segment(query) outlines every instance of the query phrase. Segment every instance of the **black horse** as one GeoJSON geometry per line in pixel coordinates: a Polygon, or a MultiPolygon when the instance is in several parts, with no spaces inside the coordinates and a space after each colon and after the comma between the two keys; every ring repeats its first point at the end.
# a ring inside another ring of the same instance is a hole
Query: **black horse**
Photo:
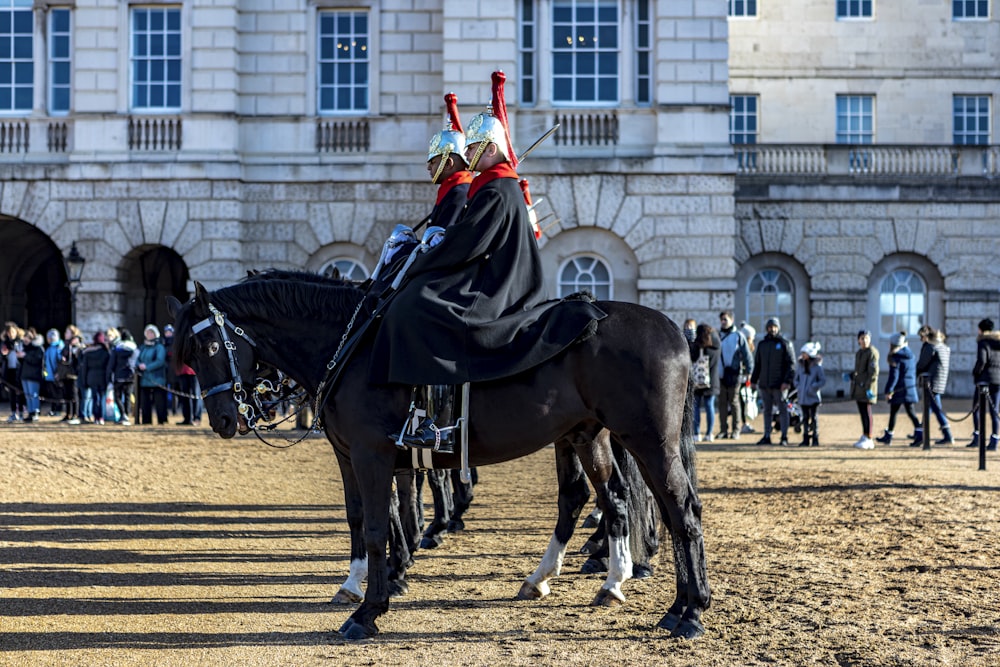
{"type": "MultiPolygon", "coordinates": [[[[633,304],[600,301],[599,306],[607,315],[594,335],[574,345],[542,365],[510,378],[473,385],[469,412],[470,462],[475,467],[517,458],[557,441],[557,458],[572,447],[608,519],[609,573],[594,604],[613,604],[624,599],[620,585],[632,575],[626,522],[627,493],[610,448],[612,438],[633,456],[671,531],[676,573],[676,599],[658,624],[675,636],[694,638],[705,632],[699,618],[710,603],[692,441],[688,346],[678,327],[661,313],[633,304]]],[[[183,305],[171,298],[170,309],[175,318],[175,361],[193,366],[205,391],[204,403],[214,432],[226,438],[245,431],[255,412],[243,381],[252,380],[258,361],[279,367],[314,396],[329,380],[328,366],[352,328],[371,314],[364,292],[351,284],[252,278],[209,294],[199,283],[193,300],[183,305]]],[[[348,523],[354,536],[362,534],[367,558],[354,552],[360,541],[352,540],[352,563],[367,560],[368,585],[363,602],[339,629],[345,638],[360,639],[377,634],[376,618],[388,610],[389,591],[386,552],[391,482],[395,469],[410,467],[410,453],[399,451],[386,435],[398,429],[409,402],[409,386],[368,384],[368,347],[363,341],[356,353],[346,358],[331,396],[323,405],[324,429],[335,450],[343,477],[348,523]]],[[[522,588],[519,597],[538,597],[547,593],[547,580],[559,572],[568,539],[558,525],[543,562],[522,588]]],[[[460,455],[435,455],[434,467],[458,468],[460,455]]],[[[560,525],[566,514],[560,501],[560,525]]]]}

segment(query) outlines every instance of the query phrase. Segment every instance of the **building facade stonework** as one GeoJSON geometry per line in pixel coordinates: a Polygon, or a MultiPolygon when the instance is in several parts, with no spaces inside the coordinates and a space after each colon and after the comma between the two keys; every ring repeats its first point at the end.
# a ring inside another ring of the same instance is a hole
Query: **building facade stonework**
{"type": "MultiPolygon", "coordinates": [[[[545,230],[540,245],[551,295],[583,286],[612,298],[640,302],[679,321],[689,316],[715,325],[719,310],[731,309],[762,331],[765,314],[780,314],[796,345],[821,339],[832,378],[852,366],[855,331],[896,325],[882,310],[884,280],[913,271],[920,280],[922,318],[946,331],[955,350],[953,392],[971,391],[960,369],[971,367],[975,322],[986,315],[999,319],[995,230],[999,221],[996,140],[963,154],[958,172],[952,151],[938,170],[892,166],[881,172],[856,170],[827,130],[810,134],[809,105],[794,109],[798,95],[780,99],[780,114],[767,96],[782,87],[762,80],[768,62],[783,58],[790,76],[830,80],[820,67],[806,72],[786,53],[771,53],[759,68],[748,54],[771,48],[769,19],[728,21],[725,3],[621,0],[424,0],[337,0],[187,1],[138,5],[99,0],[78,0],[74,5],[33,7],[35,53],[45,52],[53,10],[71,12],[71,106],[65,113],[52,111],[50,62],[36,56],[32,107],[0,117],[0,137],[31,137],[0,146],[0,304],[7,320],[59,329],[69,320],[60,259],[74,242],[88,261],[76,297],[77,323],[87,332],[124,324],[140,332],[145,322],[166,323],[163,296],[189,297],[196,280],[212,290],[237,281],[249,270],[275,268],[323,271],[335,265],[370,272],[393,225],[422,220],[435,197],[425,169],[427,141],[443,124],[443,93],[455,91],[464,120],[485,108],[492,69],[504,69],[515,149],[522,151],[557,121],[561,129],[522,163],[545,230]],[[566,93],[559,40],[569,29],[576,36],[616,42],[595,61],[616,69],[608,80],[583,75],[591,51],[573,51],[576,80],[566,93]],[[760,94],[762,130],[756,150],[731,146],[731,93],[760,94]],[[147,19],[177,43],[177,56],[163,55],[167,85],[139,74],[158,60],[136,52],[136,34],[147,19]],[[60,294],[53,307],[42,306],[38,283],[60,294]],[[149,109],[160,88],[178,104],[149,109]],[[347,98],[358,108],[329,108],[347,98]],[[608,12],[590,22],[589,7],[608,12]],[[566,8],[579,18],[563,26],[566,8]]],[[[878,119],[895,144],[913,141],[917,155],[948,140],[896,129],[887,110],[878,119]]],[[[970,93],[997,96],[996,65],[976,64],[988,81],[970,93]]],[[[974,27],[989,36],[998,20],[974,27]]]]}

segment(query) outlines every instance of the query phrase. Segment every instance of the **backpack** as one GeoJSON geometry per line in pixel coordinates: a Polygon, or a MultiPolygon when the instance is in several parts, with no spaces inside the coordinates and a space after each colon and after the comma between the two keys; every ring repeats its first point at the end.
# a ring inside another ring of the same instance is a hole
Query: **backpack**
{"type": "Polygon", "coordinates": [[[709,356],[704,353],[704,350],[701,350],[698,358],[694,361],[691,371],[691,375],[695,390],[702,390],[711,388],[710,361],[709,356]]]}

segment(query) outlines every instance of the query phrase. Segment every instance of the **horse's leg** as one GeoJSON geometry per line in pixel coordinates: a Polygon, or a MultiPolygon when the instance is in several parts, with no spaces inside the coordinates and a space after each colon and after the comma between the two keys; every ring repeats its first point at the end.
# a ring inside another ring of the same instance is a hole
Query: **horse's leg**
{"type": "Polygon", "coordinates": [[[427,471],[427,480],[432,492],[434,511],[434,517],[430,524],[423,533],[423,538],[420,542],[420,548],[432,549],[442,544],[444,536],[447,532],[451,509],[451,498],[449,484],[448,470],[442,469],[432,469],[427,471]]]}
{"type": "Polygon", "coordinates": [[[572,537],[580,512],[590,498],[590,491],[579,458],[566,437],[555,442],[556,465],[558,484],[558,517],[555,529],[545,554],[535,572],[528,576],[517,595],[518,600],[539,599],[549,594],[550,589],[548,581],[559,574],[569,541],[572,537]]]}
{"type": "Polygon", "coordinates": [[[421,522],[416,481],[417,471],[411,469],[399,471],[395,476],[396,485],[399,504],[399,513],[405,545],[410,553],[410,560],[406,567],[412,566],[412,555],[418,549],[421,532],[421,522]]]}
{"type": "Polygon", "coordinates": [[[346,516],[350,535],[351,557],[348,577],[330,602],[337,604],[353,604],[361,601],[364,595],[363,583],[368,573],[368,564],[367,553],[364,546],[363,523],[363,511],[361,498],[350,462],[335,448],[343,482],[345,499],[346,516]]]}
{"type": "Polygon", "coordinates": [[[633,578],[642,579],[651,576],[653,571],[652,560],[659,550],[658,528],[661,522],[654,498],[643,478],[637,462],[621,445],[614,437],[611,444],[613,453],[626,485],[628,500],[628,519],[631,551],[633,558],[633,578]]]}
{"type": "Polygon", "coordinates": [[[381,453],[373,446],[352,447],[354,475],[362,497],[363,506],[365,546],[368,554],[368,585],[362,603],[338,630],[344,638],[354,640],[372,637],[380,632],[374,621],[389,609],[388,571],[386,553],[389,530],[389,509],[395,452],[381,453]]]}
{"type": "Polygon", "coordinates": [[[406,532],[401,519],[401,506],[402,502],[398,485],[394,485],[389,506],[389,538],[388,561],[388,577],[390,597],[398,597],[404,595],[408,590],[408,585],[405,579],[406,570],[412,563],[411,553],[406,541],[406,532]]]}
{"type": "Polygon", "coordinates": [[[627,490],[624,479],[612,454],[609,431],[602,429],[589,441],[584,438],[574,439],[574,447],[597,495],[597,501],[604,515],[608,553],[608,575],[592,604],[603,606],[613,606],[626,601],[620,586],[631,577],[633,568],[629,538],[627,490]]]}
{"type": "Polygon", "coordinates": [[[466,483],[461,480],[461,471],[457,470],[450,471],[451,482],[453,490],[453,503],[454,507],[448,525],[448,530],[451,534],[465,529],[465,525],[462,518],[464,514],[470,506],[474,498],[473,487],[476,473],[476,469],[472,467],[471,472],[473,481],[466,483]]]}
{"type": "Polygon", "coordinates": [[[648,486],[653,493],[665,522],[670,526],[676,574],[677,594],[674,602],[657,626],[671,631],[672,636],[694,638],[702,635],[705,629],[699,618],[711,603],[711,593],[707,577],[701,517],[702,505],[697,493],[697,482],[694,464],[693,427],[691,419],[692,393],[689,389],[685,401],[683,418],[671,428],[650,427],[649,433],[644,433],[637,420],[632,421],[633,431],[621,441],[635,457],[648,486]],[[668,437],[671,430],[675,434],[673,438],[668,437]]]}

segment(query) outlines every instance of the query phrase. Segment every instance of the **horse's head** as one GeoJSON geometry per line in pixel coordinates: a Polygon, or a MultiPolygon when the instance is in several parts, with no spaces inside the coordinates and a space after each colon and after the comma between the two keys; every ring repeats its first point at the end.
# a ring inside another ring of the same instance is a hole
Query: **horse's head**
{"type": "Polygon", "coordinates": [[[257,360],[254,339],[239,326],[235,325],[211,302],[211,295],[201,284],[196,282],[194,299],[183,305],[175,297],[168,297],[168,311],[175,319],[174,365],[186,364],[194,370],[201,386],[204,405],[209,417],[212,429],[223,438],[232,438],[238,429],[242,434],[248,432],[247,414],[253,409],[248,403],[248,392],[252,392],[257,360]]]}

